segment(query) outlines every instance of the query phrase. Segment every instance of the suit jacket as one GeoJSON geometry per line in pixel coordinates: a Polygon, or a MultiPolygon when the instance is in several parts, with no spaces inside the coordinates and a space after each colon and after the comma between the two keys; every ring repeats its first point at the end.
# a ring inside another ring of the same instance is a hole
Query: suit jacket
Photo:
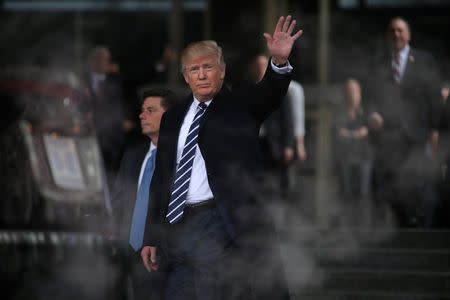
{"type": "Polygon", "coordinates": [[[370,79],[369,90],[369,113],[376,110],[384,117],[384,124],[381,131],[371,133],[380,156],[392,158],[393,162],[401,160],[407,157],[407,153],[416,146],[424,147],[431,130],[437,127],[438,104],[440,99],[439,88],[440,81],[436,64],[432,56],[427,52],[410,47],[404,74],[400,84],[394,83],[390,54],[383,55],[374,67],[375,72],[370,79]]]}
{"type": "Polygon", "coordinates": [[[112,199],[113,213],[120,236],[127,241],[129,240],[129,236],[133,212],[137,195],[139,177],[142,164],[149,149],[149,143],[147,142],[136,146],[126,151],[123,157],[115,184],[112,199]]]}
{"type": "MultiPolygon", "coordinates": [[[[227,231],[236,243],[249,242],[251,236],[255,241],[255,234],[259,233],[267,239],[275,231],[261,191],[264,184],[259,147],[259,131],[261,123],[275,110],[280,106],[280,101],[285,96],[290,80],[290,74],[282,75],[275,73],[269,65],[263,80],[257,85],[247,82],[234,87],[232,91],[225,87],[216,95],[206,111],[200,125],[198,141],[198,145],[205,161],[208,179],[219,212],[224,222],[227,231]]],[[[155,172],[152,179],[146,229],[144,236],[144,245],[156,246],[165,235],[165,231],[169,224],[166,217],[171,188],[175,175],[177,143],[179,132],[187,110],[193,99],[192,94],[184,103],[169,110],[164,114],[161,123],[155,172]]]]}
{"type": "Polygon", "coordinates": [[[93,114],[93,120],[102,154],[105,162],[106,171],[115,172],[119,169],[121,155],[125,137],[122,122],[125,118],[122,102],[123,97],[120,79],[118,76],[110,75],[106,76],[104,84],[104,98],[101,102],[96,96],[96,93],[93,91],[91,83],[91,73],[86,76],[86,84],[89,88],[91,96],[91,107],[93,114]]]}
{"type": "Polygon", "coordinates": [[[289,99],[285,98],[281,102],[281,107],[271,114],[263,124],[266,133],[265,137],[268,147],[267,159],[278,162],[282,161],[284,149],[288,147],[294,149],[295,145],[294,128],[292,111],[289,99]]]}

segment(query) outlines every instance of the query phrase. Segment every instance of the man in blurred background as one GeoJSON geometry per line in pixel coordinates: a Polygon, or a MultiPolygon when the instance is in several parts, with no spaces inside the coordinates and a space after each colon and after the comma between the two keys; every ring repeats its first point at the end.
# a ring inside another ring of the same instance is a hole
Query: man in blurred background
{"type": "MultiPolygon", "coordinates": [[[[286,199],[290,183],[288,174],[288,168],[294,160],[295,146],[293,115],[293,111],[290,99],[284,98],[281,102],[281,106],[266,119],[260,129],[260,139],[264,169],[269,178],[268,183],[274,185],[274,188],[277,192],[276,198],[280,196],[286,199]]],[[[250,68],[250,74],[252,81],[257,82],[261,81],[268,66],[269,58],[263,54],[259,54],[253,58],[250,68]]]]}
{"type": "Polygon", "coordinates": [[[93,114],[93,120],[105,168],[107,180],[110,188],[118,170],[125,139],[124,123],[125,118],[122,103],[122,90],[120,80],[117,74],[111,73],[114,70],[110,52],[108,48],[101,46],[97,46],[90,51],[89,58],[89,72],[85,76],[85,80],[90,92],[93,114]]]}
{"type": "Polygon", "coordinates": [[[402,18],[396,17],[391,20],[388,27],[387,36],[388,50],[376,63],[374,76],[371,78],[369,95],[371,104],[369,110],[369,124],[375,148],[374,176],[375,182],[375,197],[378,204],[389,203],[392,207],[399,226],[430,226],[435,203],[435,195],[430,178],[428,165],[436,146],[437,106],[440,97],[439,92],[440,81],[436,64],[433,58],[428,52],[410,47],[411,34],[409,24],[402,18]]]}

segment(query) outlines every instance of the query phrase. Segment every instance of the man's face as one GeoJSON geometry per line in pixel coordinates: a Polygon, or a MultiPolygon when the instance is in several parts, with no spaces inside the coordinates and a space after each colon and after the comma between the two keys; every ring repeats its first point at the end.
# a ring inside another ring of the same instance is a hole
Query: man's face
{"type": "Polygon", "coordinates": [[[443,102],[447,101],[447,100],[449,96],[450,90],[450,88],[446,87],[443,87],[441,90],[442,99],[445,101],[443,102]]]}
{"type": "Polygon", "coordinates": [[[409,43],[410,39],[410,33],[407,23],[400,19],[395,19],[391,21],[391,22],[388,29],[387,38],[391,48],[393,51],[397,52],[401,50],[409,43]]]}
{"type": "Polygon", "coordinates": [[[191,60],[186,63],[186,68],[183,73],[186,82],[189,86],[195,98],[202,102],[212,99],[220,90],[222,86],[225,75],[225,67],[221,67],[214,56],[207,56],[191,60]]]}
{"type": "Polygon", "coordinates": [[[151,137],[159,134],[160,124],[162,116],[165,111],[161,105],[162,97],[147,97],[143,103],[141,112],[139,116],[142,130],[142,134],[146,135],[149,137],[151,137]]]}
{"type": "Polygon", "coordinates": [[[361,93],[359,84],[355,82],[348,82],[345,88],[345,92],[346,102],[349,107],[354,108],[358,107],[360,103],[361,99],[361,93]]]}
{"type": "Polygon", "coordinates": [[[106,74],[109,72],[111,63],[111,55],[109,51],[103,50],[105,51],[102,51],[98,52],[94,59],[93,66],[93,71],[100,74],[106,74]]]}

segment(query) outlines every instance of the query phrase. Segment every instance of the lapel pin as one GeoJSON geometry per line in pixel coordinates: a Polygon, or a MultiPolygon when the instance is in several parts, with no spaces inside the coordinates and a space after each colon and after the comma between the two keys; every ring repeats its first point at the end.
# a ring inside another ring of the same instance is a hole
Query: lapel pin
{"type": "Polygon", "coordinates": [[[414,56],[410,55],[409,57],[409,61],[412,62],[414,62],[415,61],[414,56]]]}

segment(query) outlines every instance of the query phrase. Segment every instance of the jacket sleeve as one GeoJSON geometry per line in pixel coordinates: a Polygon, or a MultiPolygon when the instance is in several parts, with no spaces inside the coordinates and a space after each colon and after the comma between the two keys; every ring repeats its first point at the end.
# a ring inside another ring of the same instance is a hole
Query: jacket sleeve
{"type": "Polygon", "coordinates": [[[249,95],[250,102],[249,103],[251,110],[255,117],[261,122],[265,120],[271,113],[280,107],[281,103],[285,96],[292,76],[292,72],[285,74],[279,74],[274,71],[269,60],[269,63],[263,78],[256,86],[253,95],[249,95]]]}

